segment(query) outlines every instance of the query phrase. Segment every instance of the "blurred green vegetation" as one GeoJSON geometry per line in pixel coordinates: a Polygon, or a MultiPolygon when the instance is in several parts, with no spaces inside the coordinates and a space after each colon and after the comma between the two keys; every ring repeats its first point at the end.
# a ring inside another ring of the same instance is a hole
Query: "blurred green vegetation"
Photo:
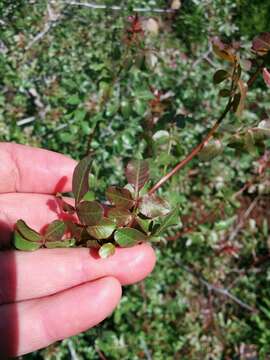
{"type": "MultiPolygon", "coordinates": [[[[144,13],[140,19],[146,27],[143,52],[136,47],[127,50],[125,39],[130,11],[96,10],[55,2],[48,15],[46,2],[41,0],[9,2],[1,0],[0,5],[0,124],[0,139],[55,150],[79,159],[86,153],[89,145],[95,156],[94,174],[98,179],[97,195],[102,196],[108,184],[123,183],[123,168],[127,160],[134,157],[154,155],[152,174],[155,181],[189,152],[222,111],[225,103],[212,83],[213,73],[224,65],[213,56],[209,42],[216,35],[228,40],[241,40],[243,52],[249,48],[252,37],[260,31],[269,31],[270,6],[268,1],[196,0],[183,0],[181,9],[174,15],[144,13]],[[158,90],[166,99],[153,110],[153,102],[158,90]],[[149,28],[148,18],[154,18],[158,33],[149,28]]],[[[269,224],[269,172],[263,183],[254,176],[262,150],[250,147],[240,154],[226,146],[224,152],[211,161],[195,159],[166,185],[162,194],[181,209],[181,224],[167,235],[176,239],[156,245],[158,263],[152,275],[142,283],[125,288],[121,304],[110,318],[94,329],[35,353],[23,357],[23,359],[71,359],[70,348],[74,349],[79,359],[102,359],[131,359],[250,359],[253,352],[255,359],[267,359],[270,354],[270,317],[269,224]],[[230,243],[226,242],[255,198],[258,204],[230,243]],[[234,196],[249,181],[255,181],[253,188],[238,197],[234,196]],[[258,312],[253,313],[237,302],[232,295],[258,312]],[[228,289],[232,297],[220,292],[216,288],[228,289]]],[[[255,126],[269,115],[269,91],[259,79],[249,95],[246,108],[240,118],[229,115],[217,135],[220,140],[225,133],[243,126],[255,126]]],[[[117,5],[145,7],[149,5],[149,1],[118,1],[117,5]]],[[[168,2],[152,0],[151,5],[164,8],[168,2]]],[[[109,6],[114,1],[105,1],[109,6]]]]}

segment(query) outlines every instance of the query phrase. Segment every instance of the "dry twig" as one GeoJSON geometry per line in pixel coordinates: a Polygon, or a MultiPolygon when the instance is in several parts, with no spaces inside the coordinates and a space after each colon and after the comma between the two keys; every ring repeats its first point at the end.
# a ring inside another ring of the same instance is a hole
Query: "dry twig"
{"type": "Polygon", "coordinates": [[[183,264],[179,261],[176,261],[177,265],[178,265],[185,271],[190,274],[194,277],[206,288],[208,292],[214,292],[218,294],[226,297],[236,303],[243,308],[251,312],[257,312],[257,310],[244,302],[240,299],[234,295],[230,293],[228,289],[219,287],[214,285],[210,283],[202,276],[195,271],[188,267],[183,264]]]}

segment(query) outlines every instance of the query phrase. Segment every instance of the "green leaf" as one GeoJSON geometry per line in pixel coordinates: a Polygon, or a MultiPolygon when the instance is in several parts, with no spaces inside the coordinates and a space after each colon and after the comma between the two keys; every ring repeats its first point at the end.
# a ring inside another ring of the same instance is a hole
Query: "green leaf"
{"type": "Polygon", "coordinates": [[[74,195],[75,199],[75,205],[77,206],[78,204],[87,192],[88,192],[89,188],[88,181],[89,177],[89,173],[92,163],[91,158],[92,160],[92,158],[91,154],[80,161],[76,167],[73,174],[72,185],[72,191],[74,195]]]}
{"type": "Polygon", "coordinates": [[[228,229],[235,223],[236,217],[234,216],[228,219],[219,221],[215,224],[215,229],[218,231],[222,231],[223,229],[223,231],[228,229]]]}
{"type": "Polygon", "coordinates": [[[199,158],[202,160],[208,161],[219,155],[223,152],[224,149],[222,144],[220,140],[211,140],[206,144],[205,144],[203,148],[199,154],[199,158]]]}
{"type": "Polygon", "coordinates": [[[61,240],[66,230],[66,223],[60,220],[56,220],[51,223],[50,223],[46,229],[44,237],[46,241],[56,241],[61,240]]]}
{"type": "Polygon", "coordinates": [[[153,218],[167,215],[170,211],[171,209],[169,203],[165,200],[155,194],[151,195],[147,195],[143,197],[139,205],[139,207],[140,213],[149,218],[153,218]]]}
{"type": "Polygon", "coordinates": [[[46,242],[45,244],[46,248],[50,249],[57,248],[67,248],[72,247],[76,244],[76,240],[74,239],[66,239],[68,240],[56,241],[46,242]]]}
{"type": "Polygon", "coordinates": [[[107,215],[109,219],[110,219],[119,227],[127,225],[131,220],[132,219],[132,215],[131,214],[128,210],[119,208],[110,208],[108,211],[107,215]]]}
{"type": "Polygon", "coordinates": [[[136,98],[134,102],[134,107],[133,105],[134,110],[138,115],[143,116],[145,113],[147,109],[147,103],[144,101],[138,98],[136,98]]]}
{"type": "Polygon", "coordinates": [[[146,241],[148,240],[147,236],[138,230],[131,228],[121,228],[123,229],[119,229],[116,231],[114,236],[116,243],[122,247],[131,247],[141,242],[146,241]]]}
{"type": "Polygon", "coordinates": [[[73,95],[69,97],[66,102],[68,103],[66,104],[73,105],[78,105],[81,101],[79,97],[77,96],[79,95],[73,95]]]}
{"type": "Polygon", "coordinates": [[[159,221],[159,225],[152,235],[155,237],[157,237],[161,235],[167,228],[178,223],[179,219],[178,218],[178,209],[176,208],[159,221]]]}
{"type": "Polygon", "coordinates": [[[18,231],[15,231],[14,234],[13,244],[16,249],[24,251],[33,251],[37,250],[41,247],[41,243],[30,241],[27,240],[23,237],[21,235],[18,231]]]}
{"type": "Polygon", "coordinates": [[[94,201],[96,197],[95,198],[95,193],[92,191],[88,191],[84,196],[82,200],[85,201],[94,201]]]}
{"type": "Polygon", "coordinates": [[[164,130],[160,130],[156,132],[155,132],[152,138],[153,138],[153,140],[159,144],[163,144],[167,143],[170,137],[170,135],[168,131],[164,130]]]}
{"type": "Polygon", "coordinates": [[[27,240],[34,242],[40,242],[42,241],[42,237],[34,230],[29,227],[22,219],[18,220],[16,224],[16,228],[21,235],[27,240]]]}
{"type": "Polygon", "coordinates": [[[102,245],[100,249],[99,250],[99,256],[104,259],[110,257],[108,256],[112,256],[115,252],[115,245],[111,243],[107,243],[103,245],[102,245]]]}
{"type": "Polygon", "coordinates": [[[128,189],[118,187],[114,186],[110,186],[107,190],[106,192],[106,196],[111,203],[120,208],[130,209],[134,204],[134,200],[132,199],[132,195],[128,189]]]}
{"type": "Polygon", "coordinates": [[[144,160],[133,160],[128,163],[128,164],[126,168],[126,177],[128,181],[128,183],[132,184],[134,186],[136,195],[140,192],[139,191],[149,179],[149,166],[148,161],[144,160]]]}
{"type": "Polygon", "coordinates": [[[226,71],[221,69],[216,71],[213,77],[213,80],[214,84],[218,84],[222,82],[230,76],[230,74],[226,71]]]}
{"type": "Polygon", "coordinates": [[[87,230],[90,235],[96,239],[100,240],[109,238],[112,234],[116,227],[116,224],[112,221],[110,219],[104,218],[96,225],[87,227],[87,230]]]}
{"type": "Polygon", "coordinates": [[[82,223],[82,224],[92,226],[97,224],[102,220],[104,211],[102,205],[101,205],[96,201],[83,201],[78,205],[77,209],[77,213],[79,218],[82,223]]]}
{"type": "Polygon", "coordinates": [[[150,224],[151,226],[152,220],[150,219],[143,219],[138,216],[137,218],[136,216],[136,221],[142,230],[147,233],[149,232],[150,224]]]}

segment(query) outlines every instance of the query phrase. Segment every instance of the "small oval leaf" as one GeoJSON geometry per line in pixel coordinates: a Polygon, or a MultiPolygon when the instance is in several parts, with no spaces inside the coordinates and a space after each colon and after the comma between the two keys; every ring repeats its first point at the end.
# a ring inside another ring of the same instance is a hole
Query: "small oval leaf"
{"type": "Polygon", "coordinates": [[[60,220],[56,220],[51,223],[50,223],[46,229],[44,236],[44,239],[47,241],[56,241],[61,240],[66,230],[66,223],[60,220]]]}
{"type": "Polygon", "coordinates": [[[133,160],[128,163],[128,164],[126,168],[126,177],[128,181],[128,183],[132,184],[134,186],[136,195],[137,195],[139,191],[149,179],[149,168],[148,161],[144,160],[133,160]]]}
{"type": "Polygon", "coordinates": [[[100,249],[99,250],[99,256],[104,259],[110,257],[108,256],[112,256],[115,252],[115,245],[111,243],[107,243],[103,245],[102,245],[100,249]]]}
{"type": "Polygon", "coordinates": [[[131,213],[128,210],[119,208],[110,208],[108,211],[107,215],[109,219],[110,219],[114,222],[115,222],[118,227],[124,226],[128,224],[131,221],[132,217],[131,213]]]}
{"type": "Polygon", "coordinates": [[[77,213],[79,218],[82,223],[82,224],[92,226],[97,224],[102,220],[104,211],[102,205],[100,204],[96,201],[83,201],[78,205],[77,209],[77,213]]]}
{"type": "Polygon", "coordinates": [[[42,241],[42,237],[34,230],[29,227],[22,219],[18,220],[16,224],[16,228],[21,235],[27,240],[34,242],[40,242],[42,241]]]}
{"type": "Polygon", "coordinates": [[[143,197],[139,205],[139,206],[140,213],[149,218],[154,218],[167,215],[171,210],[169,203],[165,200],[155,194],[151,195],[147,195],[143,197]]]}
{"type": "Polygon", "coordinates": [[[134,201],[130,192],[128,189],[122,188],[115,186],[111,186],[107,189],[106,194],[106,196],[111,203],[120,208],[130,209],[134,204],[134,201]]]}
{"type": "Polygon", "coordinates": [[[24,251],[33,251],[38,250],[41,246],[41,244],[36,242],[26,240],[26,239],[22,237],[20,233],[17,231],[14,232],[13,244],[16,249],[24,251]]]}
{"type": "Polygon", "coordinates": [[[136,221],[140,227],[142,231],[143,230],[146,234],[147,233],[149,232],[150,226],[152,222],[152,220],[150,219],[143,219],[138,216],[137,218],[136,216],[136,221]]]}
{"type": "Polygon", "coordinates": [[[91,154],[80,161],[76,167],[73,174],[72,183],[72,191],[74,195],[75,199],[75,205],[77,205],[88,191],[89,189],[89,183],[88,185],[89,177],[89,173],[91,168],[92,162],[92,158],[91,154]]]}
{"type": "Polygon", "coordinates": [[[96,239],[100,240],[109,238],[112,234],[116,227],[116,225],[113,221],[109,220],[111,219],[103,218],[99,223],[93,226],[88,226],[87,229],[88,233],[93,237],[96,239]]]}
{"type": "Polygon", "coordinates": [[[218,84],[222,82],[230,76],[230,74],[226,71],[222,69],[216,71],[213,77],[213,80],[214,84],[218,84]]]}
{"type": "Polygon", "coordinates": [[[203,148],[199,154],[199,157],[201,160],[208,161],[221,154],[223,151],[224,150],[223,145],[220,140],[211,140],[206,144],[205,144],[203,148]]]}
{"type": "Polygon", "coordinates": [[[124,228],[116,230],[114,238],[117,244],[122,247],[131,247],[141,242],[148,240],[147,236],[138,230],[131,228],[124,228]]]}
{"type": "Polygon", "coordinates": [[[178,220],[178,209],[176,208],[167,215],[160,221],[159,220],[159,225],[154,231],[153,236],[156,237],[160,236],[167,228],[173,225],[177,224],[178,220]]]}

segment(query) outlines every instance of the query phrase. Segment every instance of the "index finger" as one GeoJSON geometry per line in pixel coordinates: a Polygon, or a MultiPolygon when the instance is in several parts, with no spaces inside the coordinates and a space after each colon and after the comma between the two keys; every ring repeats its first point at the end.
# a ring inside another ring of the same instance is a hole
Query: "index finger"
{"type": "Polygon", "coordinates": [[[76,165],[76,161],[66,156],[52,151],[11,143],[0,143],[0,193],[16,192],[33,193],[54,194],[58,192],[67,192],[71,191],[72,185],[72,175],[76,165]]]}

